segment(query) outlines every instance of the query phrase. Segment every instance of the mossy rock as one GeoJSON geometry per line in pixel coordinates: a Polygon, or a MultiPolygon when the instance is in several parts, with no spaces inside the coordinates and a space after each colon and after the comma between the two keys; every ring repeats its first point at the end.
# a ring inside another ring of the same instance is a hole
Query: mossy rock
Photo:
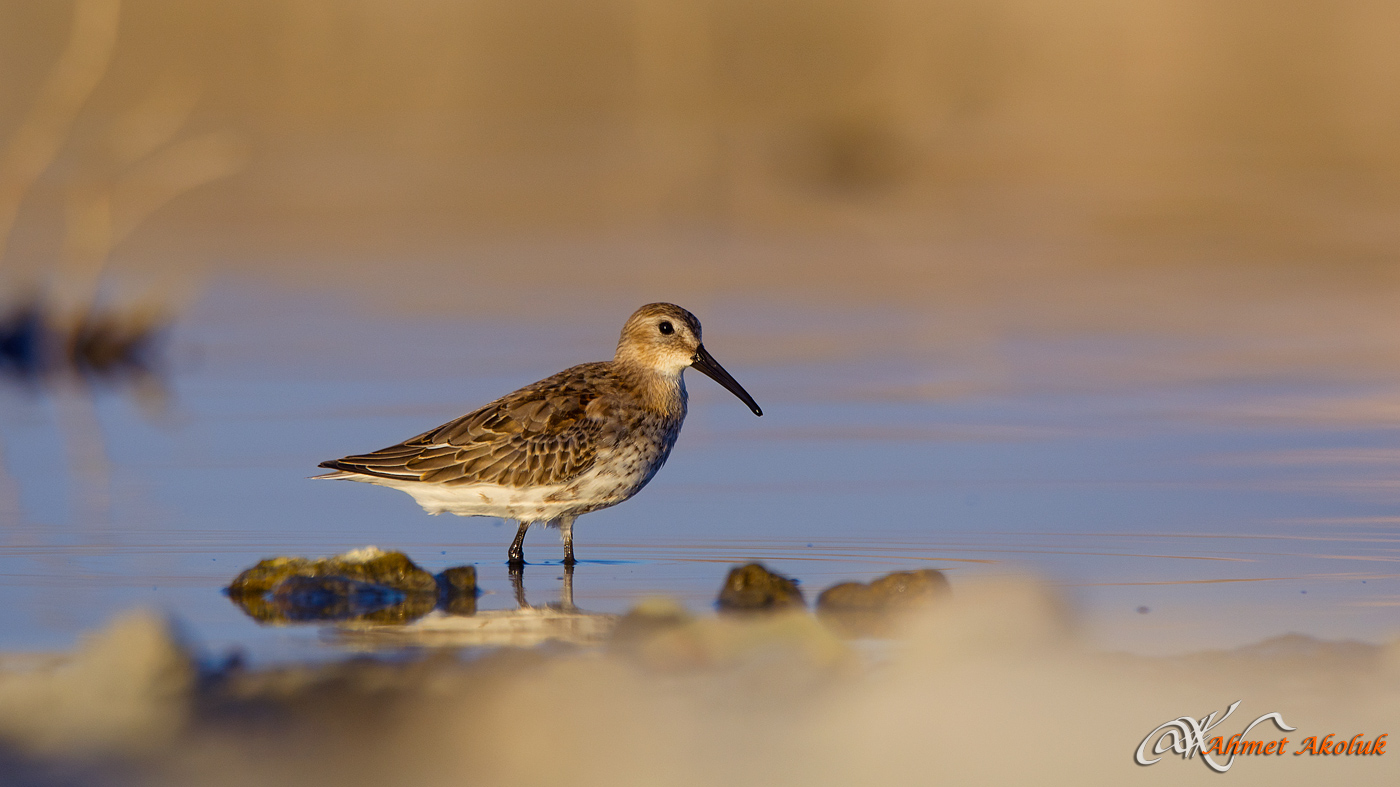
{"type": "Polygon", "coordinates": [[[799,608],[805,608],[805,602],[797,581],[768,570],[758,562],[731,569],[716,602],[721,611],[760,611],[799,608]]]}
{"type": "Polygon", "coordinates": [[[418,566],[402,552],[383,552],[373,546],[331,557],[314,560],[298,557],[277,557],[264,560],[239,574],[229,586],[228,591],[231,596],[260,595],[270,592],[277,583],[286,578],[295,576],[308,578],[337,577],[387,587],[406,593],[437,593],[437,582],[433,575],[418,566]]]}
{"type": "Polygon", "coordinates": [[[290,576],[299,575],[313,563],[310,559],[281,556],[259,561],[256,565],[241,572],[230,584],[226,590],[231,597],[248,596],[261,596],[271,591],[272,587],[280,580],[290,576]]]}
{"type": "Polygon", "coordinates": [[[402,552],[386,552],[371,547],[332,557],[314,560],[297,557],[277,557],[264,560],[239,574],[227,590],[230,598],[254,619],[269,623],[297,623],[353,620],[389,624],[401,624],[423,616],[434,609],[438,600],[438,582],[432,575],[415,564],[402,552]]]}
{"type": "Polygon", "coordinates": [[[469,565],[449,568],[437,575],[438,599],[437,607],[450,614],[462,616],[475,615],[477,610],[477,598],[479,592],[475,567],[469,565]]]}

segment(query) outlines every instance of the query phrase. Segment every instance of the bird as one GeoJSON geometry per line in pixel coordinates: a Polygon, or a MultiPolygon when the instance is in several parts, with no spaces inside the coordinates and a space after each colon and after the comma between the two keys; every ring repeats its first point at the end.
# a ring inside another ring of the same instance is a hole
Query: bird
{"type": "Polygon", "coordinates": [[[323,462],[318,466],[334,471],[314,478],[354,480],[406,491],[428,514],[499,517],[519,525],[506,557],[513,570],[524,566],[524,539],[530,526],[541,523],[558,528],[564,545],[564,566],[574,567],[573,524],[579,516],[627,501],[647,484],[668,459],[686,416],[688,397],[682,372],[691,367],[720,383],[759,416],[764,414],[754,399],[704,348],[700,321],[688,310],[671,303],[650,303],[635,311],[623,326],[613,360],[580,364],[517,390],[456,419],[385,449],[323,462]]]}

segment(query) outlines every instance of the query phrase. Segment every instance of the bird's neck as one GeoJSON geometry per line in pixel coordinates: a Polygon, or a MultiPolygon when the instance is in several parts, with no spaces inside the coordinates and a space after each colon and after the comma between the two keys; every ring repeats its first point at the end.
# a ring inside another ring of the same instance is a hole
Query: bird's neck
{"type": "Polygon", "coordinates": [[[671,374],[664,371],[624,362],[618,362],[626,378],[635,388],[644,407],[648,410],[669,418],[683,418],[686,412],[688,398],[681,371],[671,374]]]}

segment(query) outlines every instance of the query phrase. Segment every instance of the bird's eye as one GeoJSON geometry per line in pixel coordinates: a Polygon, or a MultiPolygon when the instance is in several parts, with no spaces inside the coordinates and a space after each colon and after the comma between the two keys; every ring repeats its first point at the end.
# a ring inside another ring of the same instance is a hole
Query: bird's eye
{"type": "Polygon", "coordinates": [[[670,335],[674,333],[674,326],[668,321],[663,321],[658,324],[658,329],[662,335],[670,335]]]}

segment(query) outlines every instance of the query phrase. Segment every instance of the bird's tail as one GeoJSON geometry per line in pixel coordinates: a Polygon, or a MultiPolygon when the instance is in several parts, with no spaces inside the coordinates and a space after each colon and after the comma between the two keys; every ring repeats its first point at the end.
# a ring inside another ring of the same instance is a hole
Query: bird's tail
{"type": "Polygon", "coordinates": [[[330,460],[319,463],[318,467],[326,468],[334,471],[323,474],[310,477],[312,479],[341,479],[350,478],[358,474],[344,467],[339,460],[330,460]]]}

